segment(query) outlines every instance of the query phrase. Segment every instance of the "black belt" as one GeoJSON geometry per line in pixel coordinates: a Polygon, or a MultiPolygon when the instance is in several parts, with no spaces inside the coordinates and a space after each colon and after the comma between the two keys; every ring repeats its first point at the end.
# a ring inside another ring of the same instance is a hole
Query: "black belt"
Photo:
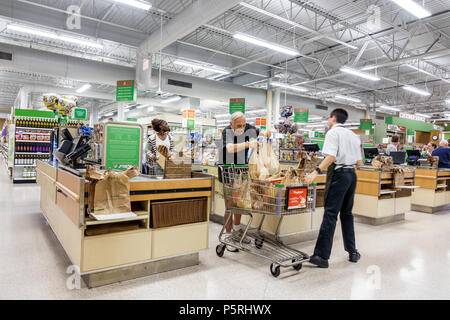
{"type": "Polygon", "coordinates": [[[353,172],[356,170],[353,168],[339,168],[334,171],[336,172],[353,172]]]}

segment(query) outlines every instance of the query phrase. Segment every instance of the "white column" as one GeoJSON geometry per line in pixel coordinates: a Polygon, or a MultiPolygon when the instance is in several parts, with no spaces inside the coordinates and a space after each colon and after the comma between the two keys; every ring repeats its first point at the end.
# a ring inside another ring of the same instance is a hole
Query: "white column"
{"type": "Polygon", "coordinates": [[[118,107],[117,105],[118,110],[117,121],[121,122],[124,121],[125,121],[124,116],[124,110],[125,104],[123,103],[118,103],[118,107]]]}
{"type": "Polygon", "coordinates": [[[273,104],[272,108],[273,112],[273,124],[274,126],[279,123],[280,113],[280,104],[281,90],[278,88],[273,91],[273,104]]]}
{"type": "Polygon", "coordinates": [[[272,115],[273,97],[272,90],[267,90],[266,93],[266,106],[267,130],[270,131],[273,129],[272,122],[273,124],[272,115]]]}
{"type": "Polygon", "coordinates": [[[98,107],[94,105],[92,105],[90,109],[90,117],[89,126],[92,127],[96,124],[98,123],[98,107]]]}

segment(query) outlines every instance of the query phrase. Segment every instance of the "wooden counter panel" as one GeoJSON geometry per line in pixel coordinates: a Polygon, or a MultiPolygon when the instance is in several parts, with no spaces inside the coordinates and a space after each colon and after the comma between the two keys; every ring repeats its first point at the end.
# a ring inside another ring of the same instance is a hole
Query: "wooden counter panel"
{"type": "Polygon", "coordinates": [[[202,222],[202,223],[183,225],[158,229],[152,229],[152,259],[154,259],[171,256],[187,253],[194,252],[208,248],[208,222],[202,222]]]}
{"type": "Polygon", "coordinates": [[[36,168],[36,172],[40,171],[47,175],[49,177],[54,180],[56,180],[57,176],[57,169],[45,162],[41,161],[37,161],[36,168]]]}
{"type": "Polygon", "coordinates": [[[357,180],[356,193],[359,194],[378,196],[380,187],[380,171],[374,171],[356,170],[357,180]]]}
{"type": "Polygon", "coordinates": [[[83,183],[84,185],[84,178],[81,178],[60,169],[58,169],[58,173],[56,181],[66,188],[78,196],[80,196],[81,188],[81,184],[83,183]]]}
{"type": "Polygon", "coordinates": [[[131,231],[120,233],[102,235],[89,237],[85,237],[84,241],[82,265],[82,272],[84,272],[118,266],[152,259],[151,258],[151,230],[141,230],[137,231],[131,231]]]}
{"type": "Polygon", "coordinates": [[[155,200],[172,199],[183,198],[204,197],[210,197],[212,196],[212,192],[208,191],[200,191],[198,192],[190,192],[168,193],[152,194],[136,195],[132,195],[131,197],[131,201],[138,201],[155,200]]]}
{"type": "Polygon", "coordinates": [[[57,187],[56,199],[56,203],[60,210],[67,215],[72,222],[78,227],[80,223],[80,202],[73,199],[63,191],[58,188],[57,187]]]}
{"type": "Polygon", "coordinates": [[[190,188],[201,188],[212,187],[212,179],[208,179],[194,180],[186,179],[188,180],[168,180],[148,181],[131,182],[130,187],[132,191],[157,190],[183,189],[190,188]]]}

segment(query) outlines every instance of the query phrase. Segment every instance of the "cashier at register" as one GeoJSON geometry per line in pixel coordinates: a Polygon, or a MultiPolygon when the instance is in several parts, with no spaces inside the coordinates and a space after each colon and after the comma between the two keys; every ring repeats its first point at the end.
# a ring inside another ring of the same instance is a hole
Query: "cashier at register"
{"type": "MultiPolygon", "coordinates": [[[[249,156],[249,150],[258,148],[258,144],[257,140],[258,136],[262,135],[270,137],[270,132],[262,131],[247,123],[245,116],[242,112],[236,112],[231,115],[230,124],[229,126],[225,127],[222,133],[222,147],[218,149],[221,154],[219,157],[219,164],[248,164],[249,156]]],[[[233,228],[233,237],[239,240],[239,235],[242,235],[241,224],[240,226],[241,215],[235,213],[226,226],[226,232],[231,233],[233,228]]],[[[222,171],[220,165],[218,174],[220,183],[222,181],[222,171]]],[[[227,250],[233,252],[237,252],[237,249],[227,246],[227,250]]],[[[226,212],[224,216],[224,223],[226,222],[230,214],[226,212]]],[[[248,238],[243,240],[247,242],[248,238]]]]}
{"type": "Polygon", "coordinates": [[[389,156],[391,152],[395,152],[399,151],[398,148],[399,141],[399,137],[397,136],[393,136],[391,139],[391,144],[388,145],[386,151],[386,155],[388,155],[389,156]]]}
{"type": "Polygon", "coordinates": [[[437,156],[439,157],[439,161],[438,168],[450,168],[450,149],[448,146],[448,142],[447,140],[443,140],[440,142],[440,146],[433,151],[432,156],[437,156]]]}

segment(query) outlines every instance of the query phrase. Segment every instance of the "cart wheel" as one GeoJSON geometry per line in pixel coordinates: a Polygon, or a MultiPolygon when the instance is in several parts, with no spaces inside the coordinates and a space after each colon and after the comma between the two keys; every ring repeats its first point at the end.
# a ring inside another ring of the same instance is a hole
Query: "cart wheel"
{"type": "Polygon", "coordinates": [[[216,252],[217,256],[222,257],[224,254],[225,249],[225,245],[217,245],[216,250],[216,252]]]}
{"type": "Polygon", "coordinates": [[[262,239],[255,239],[255,246],[257,249],[261,249],[263,246],[264,240],[262,239]]]}
{"type": "Polygon", "coordinates": [[[270,267],[271,274],[275,277],[278,277],[280,274],[280,266],[278,265],[276,265],[272,263],[270,267]]]}
{"type": "MultiPolygon", "coordinates": [[[[301,270],[302,268],[302,263],[295,265],[293,265],[293,269],[297,271],[301,270]]],[[[291,261],[294,263],[295,261],[296,260],[291,261]]]]}

